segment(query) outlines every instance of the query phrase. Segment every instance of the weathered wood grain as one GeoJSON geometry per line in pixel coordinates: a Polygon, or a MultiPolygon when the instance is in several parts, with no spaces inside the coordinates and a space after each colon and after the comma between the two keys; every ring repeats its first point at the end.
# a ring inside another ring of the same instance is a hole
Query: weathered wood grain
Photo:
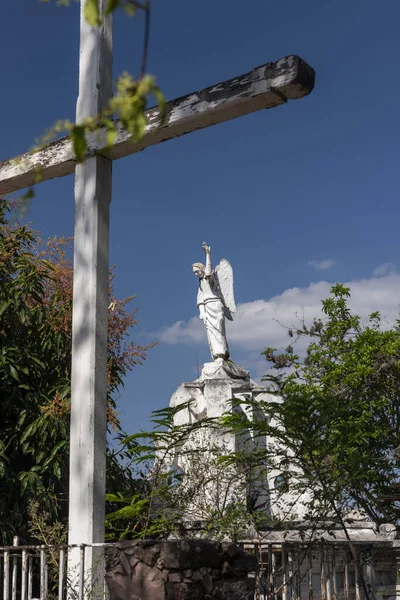
{"type": "MultiPolygon", "coordinates": [[[[105,140],[104,132],[88,138],[88,157],[100,154],[115,160],[141,151],[148,147],[218,123],[226,121],[263,109],[272,108],[293,99],[299,99],[309,94],[313,90],[315,77],[314,70],[298,56],[288,56],[273,63],[269,63],[254,69],[248,73],[171,101],[167,105],[165,123],[159,127],[159,113],[157,108],[149,109],[146,114],[148,123],[145,136],[140,143],[133,143],[126,132],[120,128],[118,137],[114,145],[108,152],[104,152],[105,140]]],[[[36,170],[41,169],[42,181],[73,174],[76,163],[69,136],[48,144],[36,153],[28,153],[0,163],[0,194],[6,194],[29,186],[34,183],[36,170]]]]}

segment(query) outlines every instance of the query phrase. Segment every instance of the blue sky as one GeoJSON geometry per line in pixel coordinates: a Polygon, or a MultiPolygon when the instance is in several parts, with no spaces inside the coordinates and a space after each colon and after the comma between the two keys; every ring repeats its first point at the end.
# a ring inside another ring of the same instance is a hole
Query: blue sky
{"type": "MultiPolygon", "coordinates": [[[[111,209],[111,263],[117,264],[117,292],[120,297],[136,293],[140,324],[132,334],[137,343],[160,340],[143,367],[138,367],[129,377],[119,403],[123,425],[129,433],[147,425],[150,411],[168,404],[171,394],[181,382],[196,379],[196,362],[209,361],[205,335],[196,316],[196,283],[189,266],[203,258],[201,244],[204,239],[211,245],[214,262],[226,256],[234,267],[236,300],[240,304],[236,322],[229,331],[233,358],[259,377],[265,368],[258,356],[265,346],[284,344],[286,335],[276,320],[292,325],[296,309],[313,316],[333,281],[351,282],[354,307],[364,314],[378,308],[391,319],[398,311],[400,278],[397,274],[399,235],[398,182],[400,81],[398,71],[400,5],[397,0],[271,1],[206,0],[200,3],[177,0],[153,0],[149,71],[155,75],[168,100],[246,72],[256,66],[296,53],[316,69],[316,88],[310,96],[269,111],[264,111],[174,140],[114,163],[113,199],[111,209]]],[[[68,9],[34,0],[3,2],[0,32],[2,87],[0,118],[0,160],[28,150],[39,135],[58,118],[74,117],[77,92],[79,6],[74,0],[68,9]]],[[[28,216],[43,236],[73,234],[73,176],[40,184],[28,216]]],[[[116,19],[114,77],[126,69],[137,74],[143,35],[143,17],[129,19],[121,13],[116,19]]]]}

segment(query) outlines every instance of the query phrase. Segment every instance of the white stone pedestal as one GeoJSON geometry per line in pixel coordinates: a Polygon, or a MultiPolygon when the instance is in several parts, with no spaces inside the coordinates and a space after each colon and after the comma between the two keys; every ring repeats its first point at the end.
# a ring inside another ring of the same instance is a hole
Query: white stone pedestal
{"type": "MultiPolygon", "coordinates": [[[[266,443],[266,438],[255,438],[250,428],[244,437],[207,424],[190,433],[185,442],[175,450],[170,462],[184,474],[183,485],[188,491],[188,501],[186,513],[184,517],[185,521],[202,521],[210,511],[225,513],[228,506],[238,502],[245,504],[250,495],[269,512],[269,500],[268,481],[263,478],[259,485],[249,484],[244,475],[235,467],[220,464],[220,457],[243,449],[250,450],[266,443]]],[[[217,418],[232,410],[231,399],[245,400],[249,397],[253,400],[267,399],[269,395],[264,387],[251,380],[247,371],[238,365],[217,358],[214,362],[205,364],[200,377],[194,382],[182,383],[171,398],[170,407],[175,408],[185,404],[189,404],[175,414],[174,425],[190,425],[205,423],[205,419],[217,418]]],[[[248,411],[249,407],[242,405],[234,409],[248,411]]]]}
{"type": "Polygon", "coordinates": [[[244,368],[229,361],[218,359],[204,365],[200,376],[196,381],[182,383],[170,399],[170,407],[175,408],[187,404],[174,416],[174,425],[195,425],[206,424],[191,432],[168,459],[168,463],[181,471],[183,475],[183,485],[188,489],[188,501],[185,519],[189,521],[202,521],[203,512],[212,511],[224,513],[228,506],[238,502],[245,505],[249,503],[263,513],[269,522],[277,520],[284,521],[303,521],[305,515],[304,498],[295,498],[279,489],[281,483],[279,466],[269,465],[264,468],[256,467],[258,473],[252,472],[251,481],[239,467],[228,466],[220,461],[221,456],[244,450],[248,452],[262,448],[268,448],[273,451],[275,441],[268,436],[257,436],[251,425],[254,420],[267,417],[257,405],[261,401],[277,401],[276,396],[268,393],[265,387],[252,381],[248,372],[244,368]],[[250,427],[239,435],[208,424],[204,420],[217,418],[232,410],[241,411],[247,414],[250,427]],[[233,408],[231,400],[244,400],[233,408]],[[248,399],[252,400],[251,407],[246,403],[248,399]]]}

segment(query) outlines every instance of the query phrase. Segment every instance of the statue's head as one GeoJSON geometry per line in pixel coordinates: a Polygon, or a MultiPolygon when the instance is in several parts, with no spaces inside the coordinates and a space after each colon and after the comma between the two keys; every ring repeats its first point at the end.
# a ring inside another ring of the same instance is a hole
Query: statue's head
{"type": "Polygon", "coordinates": [[[192,270],[195,275],[200,279],[204,278],[205,274],[205,265],[204,265],[201,263],[194,263],[192,266],[192,270]]]}

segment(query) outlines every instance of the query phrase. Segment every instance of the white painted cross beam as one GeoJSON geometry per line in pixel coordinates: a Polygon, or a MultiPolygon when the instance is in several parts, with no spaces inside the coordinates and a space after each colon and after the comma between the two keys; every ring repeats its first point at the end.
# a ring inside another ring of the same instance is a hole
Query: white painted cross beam
{"type": "MultiPolygon", "coordinates": [[[[87,157],[99,154],[114,160],[139,152],[152,145],[219,123],[257,111],[281,105],[289,100],[302,98],[312,91],[314,84],[314,71],[298,56],[288,56],[275,62],[266,64],[240,76],[187,95],[167,103],[165,121],[163,127],[158,126],[159,117],[157,109],[151,109],[146,112],[148,123],[145,136],[140,143],[129,142],[129,135],[121,129],[116,142],[110,151],[103,151],[105,136],[93,136],[89,141],[87,157]]],[[[36,169],[41,168],[42,181],[71,174],[75,171],[76,163],[70,139],[66,137],[51,143],[35,153],[28,153],[0,163],[0,195],[12,192],[33,185],[36,169]]]]}
{"type": "MultiPolygon", "coordinates": [[[[69,544],[96,544],[104,541],[105,452],[106,448],[106,397],[108,276],[109,204],[111,200],[111,173],[112,161],[140,151],[149,146],[265,108],[271,108],[309,94],[314,86],[314,70],[298,57],[289,56],[276,62],[266,64],[243,75],[167,103],[165,123],[160,127],[158,109],[148,110],[146,134],[140,143],[131,143],[127,134],[120,128],[116,142],[108,152],[104,151],[104,142],[94,136],[89,140],[86,160],[77,166],[69,137],[56,141],[37,151],[0,163],[0,196],[32,185],[39,167],[43,181],[75,173],[75,225],[71,417],[69,527],[69,544]]],[[[107,17],[100,28],[90,28],[83,17],[84,2],[81,2],[81,26],[79,96],[77,106],[77,122],[96,115],[106,105],[111,94],[112,76],[112,17],[107,17]]],[[[85,570],[89,592],[94,599],[102,595],[98,587],[99,562],[93,551],[85,556],[85,570]]],[[[73,586],[78,585],[74,568],[79,566],[79,557],[70,556],[69,576],[73,586]]],[[[104,12],[107,0],[99,0],[99,9],[104,12]]]]}

